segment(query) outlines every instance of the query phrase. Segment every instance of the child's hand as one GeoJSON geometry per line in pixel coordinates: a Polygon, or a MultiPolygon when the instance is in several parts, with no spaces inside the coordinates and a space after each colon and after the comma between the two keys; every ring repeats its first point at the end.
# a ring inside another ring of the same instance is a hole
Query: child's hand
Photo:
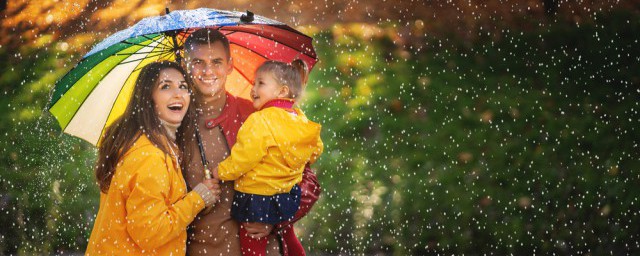
{"type": "Polygon", "coordinates": [[[253,238],[260,238],[265,237],[269,235],[273,229],[274,226],[270,224],[261,223],[255,222],[245,222],[247,223],[242,223],[242,224],[247,232],[247,234],[253,238]]]}
{"type": "Polygon", "coordinates": [[[213,179],[219,180],[218,169],[216,166],[212,172],[212,175],[213,179]]]}

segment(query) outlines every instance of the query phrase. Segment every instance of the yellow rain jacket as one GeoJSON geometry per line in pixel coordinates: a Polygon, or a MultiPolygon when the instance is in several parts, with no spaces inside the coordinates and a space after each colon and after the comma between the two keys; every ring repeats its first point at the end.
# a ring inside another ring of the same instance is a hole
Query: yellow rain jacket
{"type": "Polygon", "coordinates": [[[88,244],[86,255],[185,255],[187,232],[187,227],[204,207],[204,202],[200,195],[193,191],[188,193],[185,182],[178,166],[174,161],[172,156],[166,154],[151,143],[145,135],[141,135],[120,161],[111,182],[107,193],[101,193],[100,200],[100,206],[88,244]]]}
{"type": "Polygon", "coordinates": [[[240,192],[267,196],[289,192],[293,186],[301,181],[303,170],[307,162],[314,163],[323,150],[323,144],[320,137],[321,125],[308,120],[299,108],[294,109],[297,116],[279,107],[268,107],[250,115],[243,124],[238,133],[237,140],[231,151],[230,156],[218,165],[218,174],[221,180],[235,180],[235,190],[240,192]]]}

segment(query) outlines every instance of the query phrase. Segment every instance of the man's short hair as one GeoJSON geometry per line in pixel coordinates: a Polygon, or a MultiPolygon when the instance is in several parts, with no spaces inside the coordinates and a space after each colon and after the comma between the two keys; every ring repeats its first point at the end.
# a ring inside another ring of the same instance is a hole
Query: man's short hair
{"type": "Polygon", "coordinates": [[[197,30],[188,36],[184,44],[184,48],[185,52],[191,50],[194,45],[199,45],[206,44],[204,45],[212,44],[216,42],[221,42],[223,46],[228,58],[230,58],[230,46],[229,41],[225,35],[218,30],[214,28],[203,28],[197,30]]]}

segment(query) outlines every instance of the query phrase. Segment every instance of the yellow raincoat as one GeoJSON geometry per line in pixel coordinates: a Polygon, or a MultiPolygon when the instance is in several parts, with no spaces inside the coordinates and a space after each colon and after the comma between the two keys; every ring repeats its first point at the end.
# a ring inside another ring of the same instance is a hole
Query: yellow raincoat
{"type": "Polygon", "coordinates": [[[187,193],[186,185],[179,168],[171,156],[166,154],[151,143],[145,135],[141,135],[120,161],[111,182],[107,193],[101,193],[100,200],[100,206],[88,244],[86,255],[185,255],[187,232],[187,227],[204,207],[204,200],[194,191],[187,193]]]}
{"type": "Polygon", "coordinates": [[[218,174],[221,180],[235,180],[235,190],[245,193],[268,196],[289,192],[293,186],[301,181],[303,170],[306,164],[315,162],[323,150],[323,144],[320,137],[321,125],[308,120],[300,109],[295,108],[296,115],[277,107],[268,107],[250,115],[239,130],[236,142],[231,151],[230,156],[218,165],[218,174]]]}

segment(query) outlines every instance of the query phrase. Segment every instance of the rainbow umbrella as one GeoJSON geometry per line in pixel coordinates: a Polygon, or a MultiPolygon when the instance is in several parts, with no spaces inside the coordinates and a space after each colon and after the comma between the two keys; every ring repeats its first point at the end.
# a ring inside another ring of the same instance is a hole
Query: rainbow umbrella
{"type": "Polygon", "coordinates": [[[317,61],[311,38],[280,22],[259,16],[247,11],[246,13],[202,8],[194,10],[167,11],[166,15],[146,18],[126,29],[115,33],[93,47],[72,70],[57,82],[52,92],[49,111],[56,119],[64,132],[83,139],[95,145],[106,128],[123,113],[130,99],[133,87],[141,68],[151,62],[162,60],[180,60],[180,50],[187,36],[197,29],[206,27],[215,28],[225,34],[230,41],[231,53],[234,63],[234,70],[227,79],[227,90],[236,96],[248,98],[253,81],[256,68],[266,60],[275,60],[290,62],[297,58],[306,62],[310,70],[317,61]]]}

